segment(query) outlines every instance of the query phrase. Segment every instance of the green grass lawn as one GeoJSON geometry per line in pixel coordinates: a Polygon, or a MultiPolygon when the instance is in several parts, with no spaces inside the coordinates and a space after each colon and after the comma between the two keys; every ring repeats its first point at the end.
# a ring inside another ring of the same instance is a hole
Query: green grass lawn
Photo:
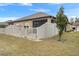
{"type": "Polygon", "coordinates": [[[59,55],[57,56],[62,55],[74,56],[72,55],[76,56],[79,56],[79,32],[73,32],[75,33],[71,32],[67,32],[69,33],[64,33],[63,38],[62,36],[62,41],[56,41],[58,40],[58,36],[51,38],[45,39],[42,41],[37,42],[25,39],[21,38],[19,38],[11,36],[0,34],[0,55],[28,55],[26,56],[35,55],[33,56],[40,55],[38,56],[42,55],[44,56],[48,55],[52,56],[50,55],[59,55]]]}

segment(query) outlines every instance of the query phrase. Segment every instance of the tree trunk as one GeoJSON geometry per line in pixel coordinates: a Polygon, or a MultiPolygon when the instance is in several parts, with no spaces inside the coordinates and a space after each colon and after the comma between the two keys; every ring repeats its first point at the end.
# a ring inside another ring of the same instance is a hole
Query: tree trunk
{"type": "Polygon", "coordinates": [[[59,37],[58,41],[61,41],[61,35],[59,35],[59,37]]]}
{"type": "Polygon", "coordinates": [[[66,33],[67,30],[66,25],[64,29],[66,33]]]}
{"type": "Polygon", "coordinates": [[[58,41],[61,41],[62,33],[64,31],[60,30],[59,33],[59,37],[58,41]]]}

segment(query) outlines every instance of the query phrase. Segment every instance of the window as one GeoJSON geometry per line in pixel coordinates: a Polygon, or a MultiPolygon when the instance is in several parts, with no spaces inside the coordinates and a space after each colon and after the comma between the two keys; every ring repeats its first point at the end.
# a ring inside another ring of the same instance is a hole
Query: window
{"type": "Polygon", "coordinates": [[[44,20],[39,20],[33,21],[33,27],[38,27],[45,23],[46,21],[47,23],[47,19],[42,19],[44,20]]]}
{"type": "Polygon", "coordinates": [[[38,21],[33,21],[33,27],[37,27],[39,25],[38,21]]]}
{"type": "Polygon", "coordinates": [[[55,19],[54,21],[52,18],[51,23],[55,23],[55,19]]]}

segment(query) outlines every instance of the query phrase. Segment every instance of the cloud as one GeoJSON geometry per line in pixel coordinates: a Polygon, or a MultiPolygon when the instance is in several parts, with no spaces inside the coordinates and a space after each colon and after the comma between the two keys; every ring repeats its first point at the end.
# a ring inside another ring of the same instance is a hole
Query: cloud
{"type": "Polygon", "coordinates": [[[0,17],[0,22],[11,20],[15,20],[19,18],[20,17],[0,17]]]}
{"type": "Polygon", "coordinates": [[[32,3],[0,3],[0,6],[6,6],[15,5],[26,6],[32,6],[32,3]]]}
{"type": "Polygon", "coordinates": [[[20,3],[20,5],[25,6],[32,6],[32,3],[20,3]]]}
{"type": "Polygon", "coordinates": [[[30,9],[31,11],[42,12],[49,12],[51,10],[47,9],[43,9],[40,8],[36,9],[30,9]]]}
{"type": "Polygon", "coordinates": [[[6,6],[13,5],[11,3],[0,3],[0,6],[6,6]]]}

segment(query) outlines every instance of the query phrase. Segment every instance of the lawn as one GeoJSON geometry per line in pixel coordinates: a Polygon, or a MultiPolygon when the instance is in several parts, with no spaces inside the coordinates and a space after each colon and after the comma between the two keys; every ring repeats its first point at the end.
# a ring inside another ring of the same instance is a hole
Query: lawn
{"type": "Polygon", "coordinates": [[[38,55],[41,56],[43,55],[44,56],[48,55],[46,56],[50,55],[48,56],[56,56],[54,55],[58,56],[62,55],[63,56],[67,56],[65,55],[70,56],[74,56],[72,55],[77,56],[79,56],[79,32],[67,32],[69,33],[64,33],[63,38],[62,36],[62,41],[56,41],[58,40],[58,36],[46,39],[42,39],[44,40],[38,42],[29,40],[27,39],[20,38],[6,35],[0,34],[0,55],[1,55],[5,56],[3,55],[7,56],[8,55],[13,56],[17,55],[18,56],[22,55],[23,56],[24,55],[29,56],[33,56],[31,55],[36,56],[38,55]]]}

